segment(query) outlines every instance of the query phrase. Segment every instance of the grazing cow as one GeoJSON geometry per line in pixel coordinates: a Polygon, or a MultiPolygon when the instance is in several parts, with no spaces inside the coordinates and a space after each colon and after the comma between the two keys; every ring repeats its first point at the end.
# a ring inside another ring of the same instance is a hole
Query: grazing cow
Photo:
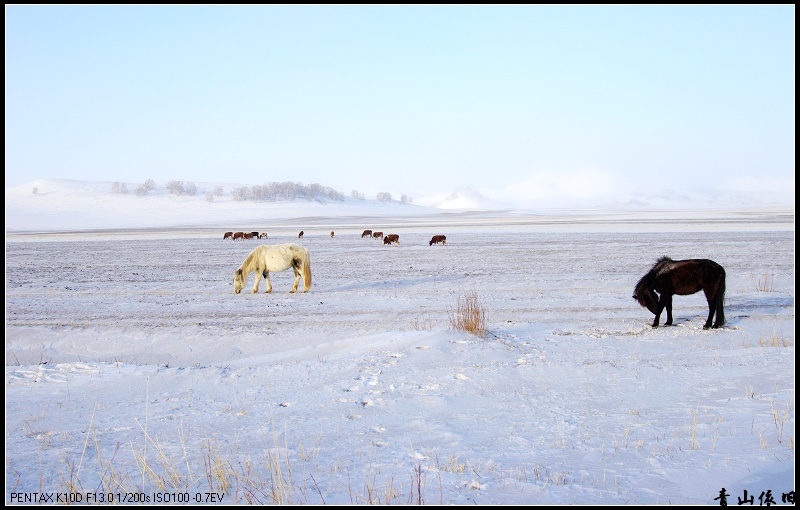
{"type": "Polygon", "coordinates": [[[260,240],[261,239],[267,238],[267,232],[264,232],[262,233],[258,236],[260,240]]]}
{"type": "Polygon", "coordinates": [[[380,239],[383,237],[383,233],[382,231],[378,231],[373,233],[373,238],[380,239]]]}
{"type": "Polygon", "coordinates": [[[364,230],[361,237],[363,238],[365,237],[369,237],[371,238],[373,233],[372,230],[364,230]]]}
{"type": "Polygon", "coordinates": [[[232,239],[233,235],[233,232],[225,232],[224,235],[223,240],[230,238],[232,239]]]}
{"type": "Polygon", "coordinates": [[[395,234],[390,234],[385,237],[384,236],[383,243],[385,245],[389,245],[393,242],[397,245],[399,245],[399,235],[395,234]]]}
{"type": "Polygon", "coordinates": [[[446,243],[446,236],[442,235],[434,235],[429,243],[429,246],[434,244],[438,244],[440,241],[444,246],[446,243]]]}
{"type": "Polygon", "coordinates": [[[235,232],[233,235],[233,239],[234,241],[238,239],[243,239],[244,233],[240,231],[239,232],[235,232]]]}
{"type": "Polygon", "coordinates": [[[251,237],[254,239],[258,239],[259,237],[259,232],[255,231],[253,232],[251,232],[251,237]]]}
{"type": "Polygon", "coordinates": [[[330,233],[330,237],[333,238],[334,236],[334,231],[331,231],[330,233]]]}
{"type": "Polygon", "coordinates": [[[244,233],[243,236],[244,239],[252,239],[253,237],[253,236],[252,232],[246,232],[248,233],[244,233]]]}
{"type": "Polygon", "coordinates": [[[302,238],[304,234],[304,231],[301,230],[298,235],[298,238],[302,238]]]}

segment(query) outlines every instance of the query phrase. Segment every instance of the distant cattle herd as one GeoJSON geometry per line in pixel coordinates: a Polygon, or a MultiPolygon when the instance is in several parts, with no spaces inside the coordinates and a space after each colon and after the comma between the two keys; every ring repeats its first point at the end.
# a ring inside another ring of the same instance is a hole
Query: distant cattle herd
{"type": "MultiPolygon", "coordinates": [[[[226,231],[223,236],[223,240],[231,239],[231,240],[262,239],[267,238],[267,232],[263,232],[253,231],[249,232],[239,231],[226,231]]],[[[384,231],[374,231],[370,229],[365,229],[360,237],[365,237],[373,239],[383,240],[383,245],[390,245],[393,243],[399,245],[399,234],[390,234],[384,235],[384,231]]],[[[442,235],[434,235],[430,240],[429,245],[439,244],[446,245],[446,236],[442,235]]],[[[303,238],[304,234],[302,229],[298,234],[298,238],[303,238]]],[[[329,237],[334,239],[334,231],[330,231],[329,237]]]]}
{"type": "Polygon", "coordinates": [[[258,231],[246,232],[238,231],[236,232],[230,231],[224,233],[223,240],[228,239],[236,240],[253,239],[262,239],[267,238],[267,232],[259,233],[258,231]]]}

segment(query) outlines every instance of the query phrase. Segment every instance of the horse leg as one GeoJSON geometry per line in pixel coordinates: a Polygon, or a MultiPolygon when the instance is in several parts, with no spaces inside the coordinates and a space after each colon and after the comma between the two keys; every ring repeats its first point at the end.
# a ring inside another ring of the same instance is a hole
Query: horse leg
{"type": "Polygon", "coordinates": [[[664,304],[660,298],[657,304],[657,310],[655,314],[655,318],[652,327],[655,328],[659,326],[660,316],[664,308],[664,304]]]}
{"type": "Polygon", "coordinates": [[[265,284],[266,286],[265,293],[271,293],[272,291],[272,285],[269,276],[269,272],[266,270],[263,271],[263,276],[265,279],[265,284]]]}
{"type": "Polygon", "coordinates": [[[294,274],[295,277],[293,286],[291,290],[290,289],[290,293],[295,293],[297,290],[301,274],[299,270],[296,266],[293,266],[294,274]]]}
{"type": "Polygon", "coordinates": [[[715,329],[723,326],[725,322],[724,311],[723,297],[718,293],[715,297],[715,303],[716,319],[712,327],[715,329]]]}
{"type": "Polygon", "coordinates": [[[259,272],[258,271],[254,271],[254,285],[251,291],[254,294],[258,292],[261,276],[259,272]]]}
{"type": "Polygon", "coordinates": [[[705,329],[714,328],[714,329],[718,328],[724,324],[724,314],[722,300],[719,288],[712,294],[712,289],[704,289],[709,308],[709,313],[706,322],[703,327],[705,329]],[[714,316],[716,312],[716,319],[712,325],[712,319],[714,316]]]}
{"type": "Polygon", "coordinates": [[[667,320],[664,324],[665,326],[669,326],[673,324],[672,307],[672,296],[673,295],[669,294],[662,295],[662,299],[667,312],[667,320]]]}

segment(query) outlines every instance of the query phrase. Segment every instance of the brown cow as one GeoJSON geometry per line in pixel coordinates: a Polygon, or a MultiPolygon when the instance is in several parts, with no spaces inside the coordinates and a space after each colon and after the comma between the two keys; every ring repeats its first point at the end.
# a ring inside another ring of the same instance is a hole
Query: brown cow
{"type": "Polygon", "coordinates": [[[330,237],[333,238],[334,236],[334,231],[331,231],[330,233],[330,237]]]}
{"type": "Polygon", "coordinates": [[[373,234],[372,230],[364,230],[361,237],[363,238],[366,237],[372,237],[372,233],[373,234]]]}
{"type": "Polygon", "coordinates": [[[397,245],[399,245],[399,235],[395,234],[390,234],[385,237],[384,236],[383,243],[385,245],[389,245],[393,242],[397,245]]]}
{"type": "Polygon", "coordinates": [[[234,232],[225,232],[224,235],[223,240],[230,238],[232,239],[233,233],[234,232]]]}
{"type": "Polygon", "coordinates": [[[383,237],[383,232],[381,231],[377,231],[372,234],[373,236],[373,238],[380,239],[383,237]]]}
{"type": "Polygon", "coordinates": [[[235,232],[233,235],[233,239],[234,241],[238,239],[243,239],[244,233],[240,231],[239,232],[235,232]]]}
{"type": "Polygon", "coordinates": [[[434,244],[438,244],[440,241],[444,246],[446,243],[446,236],[442,235],[434,235],[429,243],[429,246],[434,244]]]}
{"type": "Polygon", "coordinates": [[[248,233],[244,233],[243,236],[244,239],[252,239],[253,237],[253,236],[252,232],[246,232],[248,233]]]}
{"type": "Polygon", "coordinates": [[[301,230],[298,235],[298,238],[302,238],[304,234],[304,231],[301,230]]]}

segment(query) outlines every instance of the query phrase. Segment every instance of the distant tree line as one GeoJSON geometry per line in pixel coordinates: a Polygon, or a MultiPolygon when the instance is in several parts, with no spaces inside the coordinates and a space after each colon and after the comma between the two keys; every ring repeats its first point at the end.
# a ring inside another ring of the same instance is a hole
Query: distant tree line
{"type": "MultiPolygon", "coordinates": [[[[376,199],[381,202],[391,202],[393,198],[391,193],[387,192],[380,192],[376,195],[376,199]]],[[[365,199],[365,194],[356,190],[351,190],[351,196],[356,199],[363,200],[365,199]]],[[[402,194],[400,198],[400,202],[404,204],[413,202],[413,199],[409,195],[402,194]]]]}
{"type": "Polygon", "coordinates": [[[327,198],[333,200],[340,201],[344,201],[344,195],[330,187],[325,187],[316,183],[307,185],[286,181],[288,182],[275,182],[247,187],[234,188],[231,193],[234,200],[239,201],[289,201],[297,199],[310,199],[327,198]]]}
{"type": "MultiPolygon", "coordinates": [[[[332,188],[323,186],[317,183],[306,185],[294,182],[288,181],[284,182],[273,182],[261,185],[237,187],[231,190],[231,197],[237,201],[290,201],[298,199],[304,199],[311,200],[324,198],[336,201],[344,201],[344,195],[332,188]]],[[[197,194],[197,186],[192,182],[184,183],[183,181],[171,180],[164,185],[170,193],[176,195],[189,195],[193,196],[197,194]]],[[[149,179],[137,187],[136,192],[137,196],[143,196],[156,188],[155,180],[149,179]]],[[[217,185],[212,192],[206,192],[205,197],[208,202],[213,202],[215,197],[221,197],[224,191],[223,186],[217,185]]],[[[115,180],[112,184],[112,192],[123,194],[128,192],[126,184],[115,180]]],[[[392,202],[392,194],[388,192],[379,192],[376,197],[379,202],[392,202]]],[[[353,199],[365,200],[365,194],[353,189],[350,194],[353,199]]],[[[404,194],[400,198],[400,203],[412,203],[412,198],[404,194]]],[[[34,194],[38,194],[38,189],[34,187],[34,194]]]]}
{"type": "Polygon", "coordinates": [[[172,194],[177,195],[182,195],[184,194],[193,196],[196,195],[197,191],[196,185],[192,182],[188,182],[185,186],[183,181],[178,181],[172,180],[167,182],[166,187],[168,191],[172,194]]]}

